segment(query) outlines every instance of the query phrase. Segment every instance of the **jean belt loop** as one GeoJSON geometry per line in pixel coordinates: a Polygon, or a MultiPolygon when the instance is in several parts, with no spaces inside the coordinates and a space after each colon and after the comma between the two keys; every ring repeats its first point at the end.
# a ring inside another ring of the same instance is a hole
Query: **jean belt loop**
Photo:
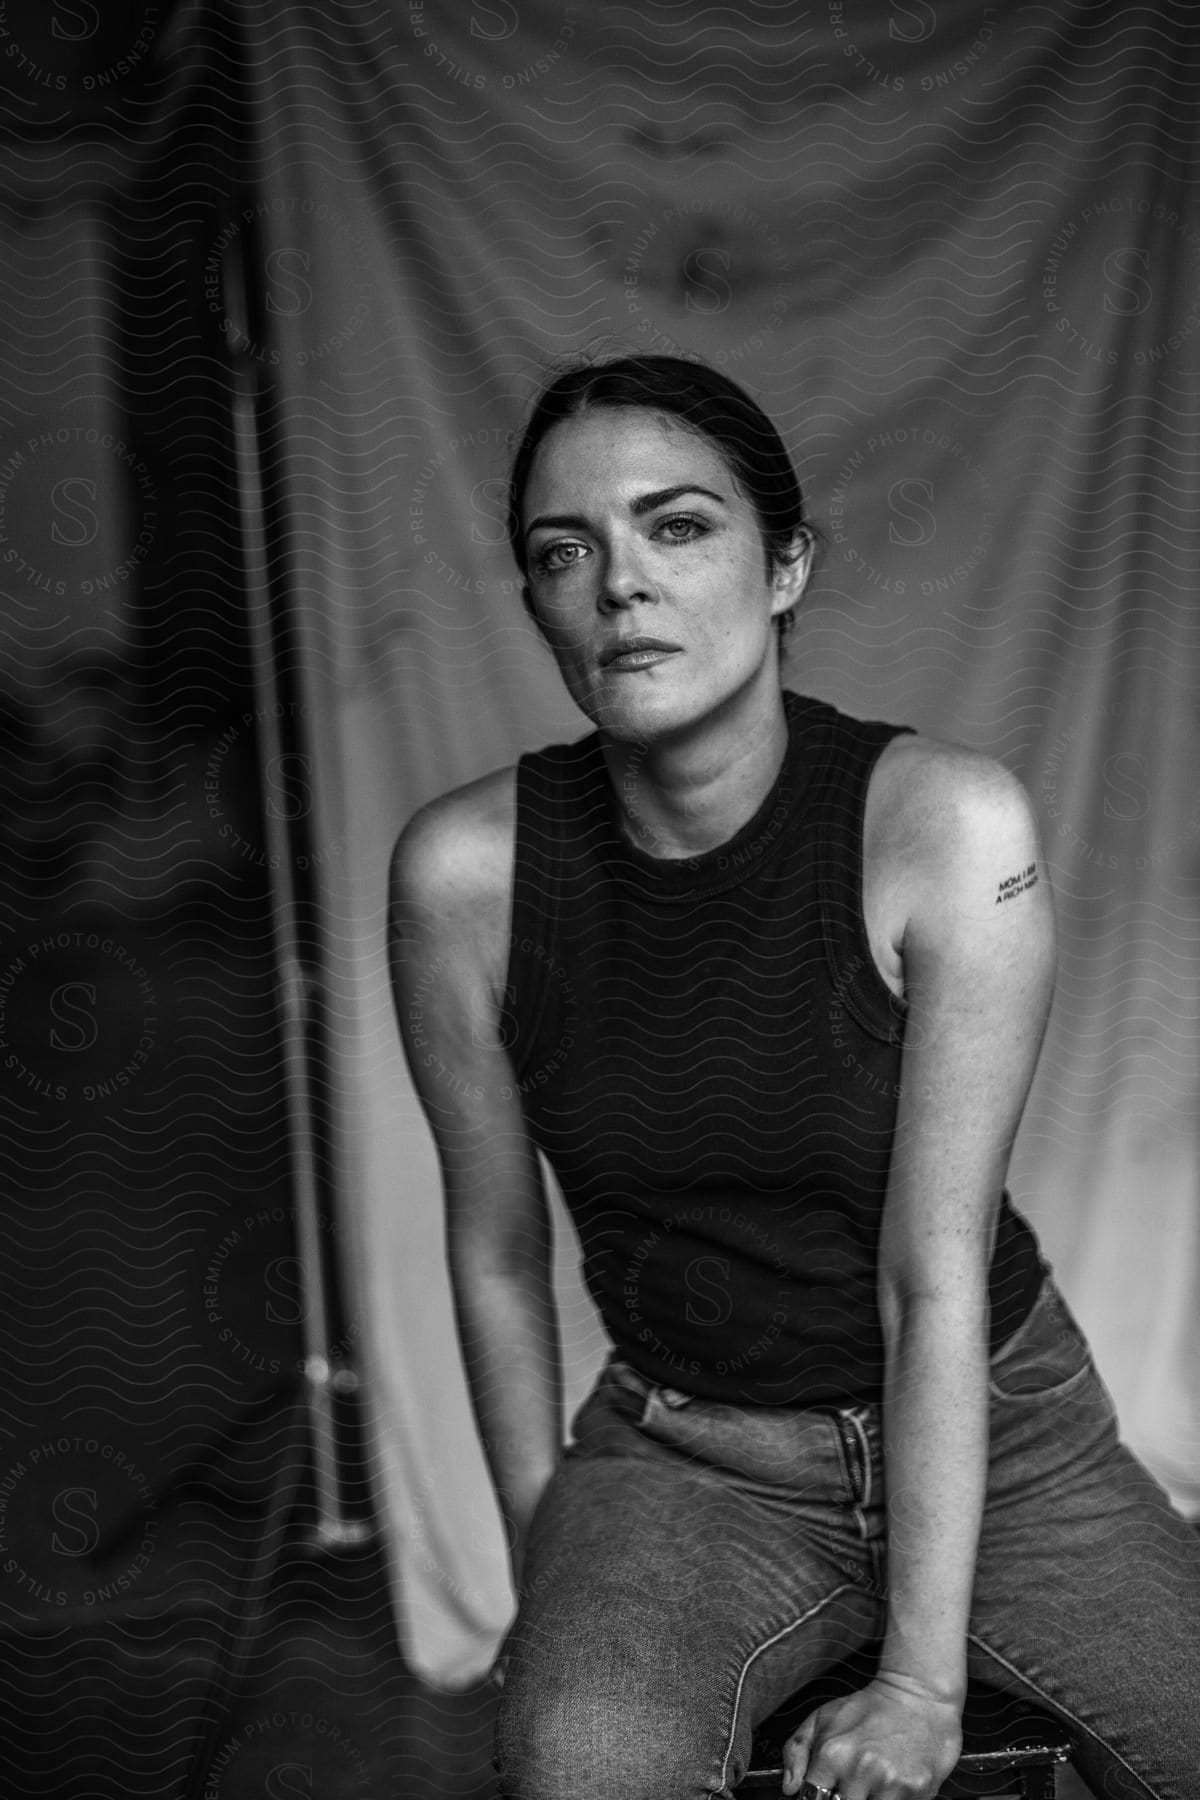
{"type": "Polygon", "coordinates": [[[866,1412],[856,1408],[853,1417],[854,1426],[860,1441],[862,1458],[862,1495],[861,1504],[865,1509],[871,1505],[873,1485],[873,1466],[872,1447],[866,1428],[866,1412]]]}
{"type": "Polygon", "coordinates": [[[653,1389],[653,1383],[621,1358],[615,1354],[609,1358],[605,1371],[618,1385],[637,1394],[645,1401],[653,1389]]]}
{"type": "Polygon", "coordinates": [[[857,1504],[864,1505],[868,1503],[871,1484],[871,1461],[870,1448],[862,1422],[861,1409],[852,1406],[837,1409],[837,1419],[847,1465],[857,1504]]]}

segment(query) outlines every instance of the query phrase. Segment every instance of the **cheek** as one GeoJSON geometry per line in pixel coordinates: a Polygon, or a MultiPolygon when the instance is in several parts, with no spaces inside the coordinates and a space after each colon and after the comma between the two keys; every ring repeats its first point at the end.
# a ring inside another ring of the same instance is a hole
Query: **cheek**
{"type": "Polygon", "coordinates": [[[702,593],[698,594],[693,613],[698,623],[712,635],[723,640],[753,635],[770,622],[770,595],[765,591],[759,566],[749,569],[738,559],[707,570],[702,593]]]}
{"type": "Polygon", "coordinates": [[[529,612],[532,619],[546,632],[561,636],[578,629],[578,622],[582,609],[576,595],[572,605],[572,598],[560,587],[550,584],[531,588],[529,612]]]}

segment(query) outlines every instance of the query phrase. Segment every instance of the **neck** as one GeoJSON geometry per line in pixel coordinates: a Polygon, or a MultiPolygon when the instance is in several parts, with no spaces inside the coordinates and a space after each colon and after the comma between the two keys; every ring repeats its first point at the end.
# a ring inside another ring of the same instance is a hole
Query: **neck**
{"type": "Polygon", "coordinates": [[[633,845],[652,857],[684,859],[702,854],[728,841],[753,817],[778,777],[787,750],[788,730],[781,689],[776,688],[769,702],[748,718],[737,712],[723,717],[707,716],[697,728],[645,743],[614,741],[601,734],[601,746],[624,834],[633,845]]]}

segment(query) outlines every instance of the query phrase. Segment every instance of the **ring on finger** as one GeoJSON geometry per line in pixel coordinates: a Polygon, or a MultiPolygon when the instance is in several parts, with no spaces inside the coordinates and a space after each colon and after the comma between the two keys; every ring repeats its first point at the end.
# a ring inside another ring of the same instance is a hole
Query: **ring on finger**
{"type": "Polygon", "coordinates": [[[841,1800],[836,1789],[805,1781],[801,1787],[799,1800],[841,1800]]]}

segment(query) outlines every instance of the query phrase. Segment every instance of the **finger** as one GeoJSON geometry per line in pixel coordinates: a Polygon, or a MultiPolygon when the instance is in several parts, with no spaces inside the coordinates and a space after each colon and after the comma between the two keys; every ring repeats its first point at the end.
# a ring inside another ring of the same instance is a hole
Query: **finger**
{"type": "Polygon", "coordinates": [[[842,1794],[834,1785],[832,1776],[823,1780],[811,1769],[800,1783],[797,1791],[799,1800],[848,1800],[848,1796],[842,1794]]]}
{"type": "Polygon", "coordinates": [[[819,1709],[807,1717],[785,1743],[782,1752],[783,1770],[782,1793],[789,1796],[797,1793],[806,1775],[812,1746],[819,1720],[819,1709]]]}
{"type": "MultiPolygon", "coordinates": [[[[859,1800],[859,1791],[844,1785],[833,1773],[821,1771],[813,1764],[799,1786],[799,1800],[859,1800]]],[[[861,1790],[862,1800],[869,1800],[868,1790],[861,1790]]]]}
{"type": "Polygon", "coordinates": [[[810,1748],[807,1758],[807,1764],[797,1789],[799,1800],[835,1800],[859,1800],[858,1790],[853,1786],[848,1787],[831,1767],[822,1743],[818,1740],[810,1748]]]}

